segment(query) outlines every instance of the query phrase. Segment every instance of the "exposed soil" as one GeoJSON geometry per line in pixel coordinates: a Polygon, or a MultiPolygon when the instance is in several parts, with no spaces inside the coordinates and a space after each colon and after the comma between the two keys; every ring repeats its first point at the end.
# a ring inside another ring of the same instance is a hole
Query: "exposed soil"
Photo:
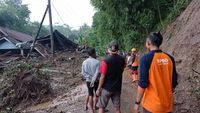
{"type": "MultiPolygon", "coordinates": [[[[3,65],[4,70],[1,70],[0,75],[0,102],[1,112],[16,112],[14,111],[25,113],[85,113],[84,108],[84,101],[87,93],[87,89],[82,80],[81,71],[80,71],[82,62],[86,57],[86,55],[79,53],[71,53],[59,53],[53,58],[46,59],[42,58],[32,58],[27,61],[18,57],[12,58],[8,61],[4,61],[8,58],[4,56],[0,56],[0,68],[3,65]],[[5,68],[4,64],[8,64],[5,68]]],[[[200,42],[200,0],[193,0],[184,12],[171,24],[161,31],[164,35],[164,40],[162,48],[174,56],[176,60],[177,70],[179,74],[179,84],[176,89],[175,93],[175,106],[174,113],[200,113],[200,42]]],[[[134,100],[136,89],[136,85],[132,84],[127,70],[126,69],[124,76],[121,100],[122,104],[122,113],[133,113],[134,100]]],[[[113,108],[110,102],[108,108],[110,113],[113,113],[113,108]]]]}
{"type": "MultiPolygon", "coordinates": [[[[123,83],[122,87],[121,102],[121,112],[124,113],[134,113],[134,106],[135,100],[137,89],[137,84],[132,82],[132,79],[129,74],[129,70],[126,68],[123,75],[123,83]]],[[[111,101],[110,101],[108,106],[107,109],[109,110],[108,113],[114,113],[113,105],[111,101]]]]}
{"type": "Polygon", "coordinates": [[[84,103],[85,97],[87,93],[87,89],[85,85],[78,85],[78,86],[67,92],[55,98],[50,101],[33,106],[31,106],[21,111],[21,112],[26,113],[85,113],[84,108],[84,103]]]}
{"type": "MultiPolygon", "coordinates": [[[[83,61],[86,57],[86,55],[79,53],[72,53],[66,52],[68,53],[58,53],[52,58],[32,58],[28,60],[22,59],[17,59],[10,61],[3,67],[5,67],[0,73],[0,80],[1,80],[0,84],[1,88],[0,103],[1,112],[22,112],[24,108],[29,106],[39,104],[37,103],[49,102],[56,99],[63,98],[62,95],[66,97],[71,96],[75,99],[74,95],[70,95],[71,90],[78,86],[78,85],[82,83],[81,69],[81,65],[83,61]]],[[[5,59],[5,56],[0,59],[5,59]]],[[[61,103],[58,100],[57,103],[61,103]]]]}
{"type": "Polygon", "coordinates": [[[176,60],[177,70],[179,74],[179,84],[177,88],[176,87],[175,98],[175,113],[199,113],[200,111],[200,79],[200,73],[199,75],[200,69],[200,21],[200,1],[198,0],[193,0],[187,8],[175,21],[162,31],[164,34],[165,39],[163,44],[162,47],[164,50],[170,53],[174,56],[176,60]]]}
{"type": "MultiPolygon", "coordinates": [[[[85,103],[84,105],[85,98],[87,94],[87,88],[84,82],[82,84],[77,86],[77,87],[72,88],[72,90],[67,92],[49,101],[40,104],[34,105],[36,106],[31,106],[21,111],[21,112],[26,113],[88,113],[88,111],[84,111],[84,109],[85,103]]],[[[121,108],[123,113],[134,113],[133,110],[136,88],[136,84],[133,84],[129,75],[128,71],[127,69],[124,73],[123,78],[123,85],[121,99],[121,108]]],[[[114,111],[112,103],[111,104],[111,100],[107,108],[109,111],[106,113],[113,113],[114,111]]],[[[95,112],[97,113],[97,111],[95,112]]]]}

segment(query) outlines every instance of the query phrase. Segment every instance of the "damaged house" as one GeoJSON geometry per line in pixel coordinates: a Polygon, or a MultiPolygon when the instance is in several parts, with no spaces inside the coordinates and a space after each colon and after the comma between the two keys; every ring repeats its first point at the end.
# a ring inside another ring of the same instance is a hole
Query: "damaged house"
{"type": "MultiPolygon", "coordinates": [[[[6,53],[7,52],[11,52],[14,54],[21,54],[22,56],[26,55],[29,51],[31,47],[31,45],[34,40],[34,39],[32,36],[22,33],[6,28],[0,27],[0,54],[6,53]]],[[[53,32],[54,42],[54,47],[55,51],[63,51],[61,50],[75,51],[77,47],[77,44],[67,38],[62,34],[56,30],[53,32]]],[[[34,51],[38,53],[44,57],[48,56],[51,46],[51,44],[50,35],[46,35],[48,36],[38,38],[36,41],[36,43],[34,46],[34,51]]]]}
{"type": "Polygon", "coordinates": [[[21,54],[22,56],[30,50],[30,47],[31,43],[28,43],[33,40],[33,39],[34,38],[29,35],[22,33],[12,30],[11,30],[7,28],[0,27],[0,54],[2,54],[10,51],[11,52],[15,54],[21,54]]]}
{"type": "MultiPolygon", "coordinates": [[[[58,31],[56,29],[53,33],[54,43],[54,47],[55,51],[63,51],[61,50],[75,51],[77,47],[77,44],[67,38],[62,34],[58,31]]],[[[36,42],[42,44],[42,45],[50,50],[51,46],[51,42],[50,35],[46,35],[48,36],[42,37],[37,39],[36,42]]]]}

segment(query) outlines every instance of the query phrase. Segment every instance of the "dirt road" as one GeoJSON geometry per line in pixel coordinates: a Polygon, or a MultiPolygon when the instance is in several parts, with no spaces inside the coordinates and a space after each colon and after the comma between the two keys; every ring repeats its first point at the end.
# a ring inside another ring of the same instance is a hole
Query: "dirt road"
{"type": "MultiPolygon", "coordinates": [[[[121,103],[121,109],[122,113],[134,113],[133,110],[135,99],[136,91],[136,84],[133,84],[131,81],[131,79],[129,75],[129,71],[127,70],[126,69],[123,75],[123,84],[122,88],[121,103]]],[[[113,106],[111,100],[107,108],[110,111],[107,113],[114,113],[114,111],[113,106]]]]}
{"type": "MultiPolygon", "coordinates": [[[[25,113],[88,113],[85,111],[83,111],[84,107],[84,103],[85,97],[87,93],[87,89],[84,83],[83,85],[76,86],[76,88],[69,92],[56,98],[51,101],[43,103],[33,106],[29,107],[21,112],[25,113]]],[[[128,73],[128,70],[125,70],[123,77],[123,85],[121,99],[121,105],[122,113],[133,113],[133,109],[134,103],[136,86],[132,83],[128,73]]],[[[109,111],[106,113],[113,113],[114,111],[111,101],[110,102],[107,108],[109,111]]],[[[97,113],[97,111],[95,112],[97,113]]]]}

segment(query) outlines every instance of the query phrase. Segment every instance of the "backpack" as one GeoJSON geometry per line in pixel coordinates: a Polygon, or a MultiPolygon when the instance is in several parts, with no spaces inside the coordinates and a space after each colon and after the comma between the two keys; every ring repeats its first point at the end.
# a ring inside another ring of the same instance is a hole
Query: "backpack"
{"type": "Polygon", "coordinates": [[[130,69],[131,69],[133,63],[135,59],[135,55],[132,54],[129,59],[128,62],[128,64],[127,64],[130,69]]]}

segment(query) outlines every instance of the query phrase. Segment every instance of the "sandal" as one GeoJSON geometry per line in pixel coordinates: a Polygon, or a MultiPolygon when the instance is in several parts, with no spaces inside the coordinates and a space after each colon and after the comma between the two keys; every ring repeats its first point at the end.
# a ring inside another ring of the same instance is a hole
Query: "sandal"
{"type": "Polygon", "coordinates": [[[105,108],[104,112],[108,112],[110,110],[106,109],[105,108]]]}
{"type": "Polygon", "coordinates": [[[98,110],[100,108],[96,106],[97,107],[92,108],[95,110],[98,110]]]}
{"type": "Polygon", "coordinates": [[[87,105],[84,110],[85,111],[89,110],[88,109],[87,105]]]}

